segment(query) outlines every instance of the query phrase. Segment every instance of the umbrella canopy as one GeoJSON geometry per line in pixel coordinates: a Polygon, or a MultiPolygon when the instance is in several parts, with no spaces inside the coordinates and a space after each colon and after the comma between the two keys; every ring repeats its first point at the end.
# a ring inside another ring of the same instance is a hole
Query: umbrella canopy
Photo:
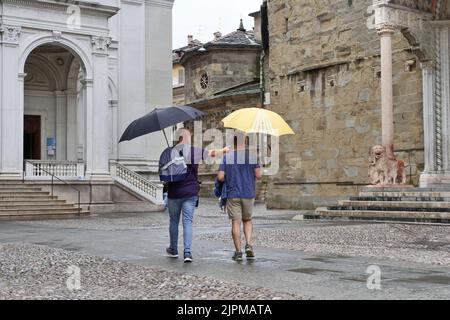
{"type": "Polygon", "coordinates": [[[246,133],[258,133],[276,136],[291,135],[295,134],[294,132],[281,116],[274,112],[265,109],[257,108],[244,108],[246,109],[241,109],[234,112],[222,120],[225,127],[237,129],[246,133]]]}
{"type": "Polygon", "coordinates": [[[204,115],[202,111],[189,106],[171,106],[173,107],[157,108],[148,114],[132,122],[124,132],[119,142],[128,141],[147,134],[158,131],[163,130],[168,127],[187,121],[192,120],[204,115]]]}

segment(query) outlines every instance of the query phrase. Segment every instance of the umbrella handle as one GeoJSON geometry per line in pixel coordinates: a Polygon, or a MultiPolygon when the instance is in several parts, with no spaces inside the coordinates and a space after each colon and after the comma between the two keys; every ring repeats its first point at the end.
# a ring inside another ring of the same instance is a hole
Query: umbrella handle
{"type": "Polygon", "coordinates": [[[164,129],[162,130],[167,144],[170,149],[170,147],[169,142],[164,129]]]}

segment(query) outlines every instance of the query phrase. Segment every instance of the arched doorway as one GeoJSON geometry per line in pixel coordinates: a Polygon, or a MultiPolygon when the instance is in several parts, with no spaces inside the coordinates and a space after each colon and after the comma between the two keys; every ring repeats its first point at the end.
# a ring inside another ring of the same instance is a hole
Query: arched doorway
{"type": "Polygon", "coordinates": [[[85,69],[81,60],[78,56],[61,45],[51,44],[42,44],[34,49],[28,56],[25,63],[24,71],[26,75],[24,79],[24,159],[71,161],[85,161],[85,154],[85,89],[83,82],[85,75],[85,69]]]}

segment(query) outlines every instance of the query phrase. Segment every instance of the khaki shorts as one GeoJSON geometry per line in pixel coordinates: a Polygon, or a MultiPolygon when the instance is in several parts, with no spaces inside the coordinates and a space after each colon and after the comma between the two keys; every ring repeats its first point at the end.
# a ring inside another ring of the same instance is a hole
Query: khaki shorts
{"type": "Polygon", "coordinates": [[[236,199],[227,199],[226,212],[227,210],[228,215],[231,220],[245,220],[243,221],[251,220],[253,215],[253,211],[255,199],[234,198],[236,199]]]}

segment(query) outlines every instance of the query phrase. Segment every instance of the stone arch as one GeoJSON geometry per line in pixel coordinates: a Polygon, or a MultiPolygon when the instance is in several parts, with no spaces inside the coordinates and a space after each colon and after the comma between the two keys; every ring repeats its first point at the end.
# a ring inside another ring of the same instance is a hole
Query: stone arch
{"type": "Polygon", "coordinates": [[[25,64],[28,58],[32,51],[42,45],[48,44],[60,46],[66,49],[82,61],[82,68],[85,74],[85,79],[92,79],[93,73],[91,60],[88,54],[84,51],[80,45],[69,38],[62,36],[56,40],[55,37],[47,35],[47,36],[38,35],[38,36],[33,37],[24,44],[19,57],[19,73],[24,73],[25,64]]]}
{"type": "Polygon", "coordinates": [[[47,77],[52,87],[48,89],[55,90],[59,90],[57,91],[63,90],[65,86],[61,74],[50,61],[40,56],[36,55],[30,55],[27,60],[26,63],[27,66],[36,69],[43,74],[48,76],[47,77]]]}
{"type": "Polygon", "coordinates": [[[108,78],[109,99],[111,101],[117,101],[118,99],[118,88],[116,84],[111,75],[109,75],[108,78]]]}
{"type": "Polygon", "coordinates": [[[70,65],[67,76],[67,85],[66,83],[67,90],[74,92],[77,92],[79,79],[80,68],[82,68],[82,66],[80,61],[75,55],[74,57],[70,63],[70,65]]]}
{"type": "MultiPolygon", "coordinates": [[[[54,78],[54,85],[50,85],[55,88],[55,105],[54,112],[50,113],[55,122],[42,122],[42,130],[50,130],[45,132],[56,138],[57,143],[56,156],[50,160],[76,160],[78,156],[77,151],[81,145],[84,151],[86,132],[86,125],[84,121],[84,115],[87,103],[82,100],[78,100],[78,95],[77,88],[80,81],[79,75],[82,74],[82,79],[91,80],[93,76],[92,65],[91,59],[86,51],[77,43],[68,38],[63,37],[56,39],[48,34],[47,36],[37,35],[29,39],[20,46],[19,62],[18,67],[19,74],[25,74],[25,70],[29,63],[34,61],[34,65],[39,66],[43,73],[47,73],[48,78],[54,78]],[[37,54],[32,54],[41,48],[46,46],[57,47],[68,52],[71,57],[66,59],[66,66],[59,69],[51,60],[37,54]]],[[[21,104],[19,107],[25,113],[24,97],[25,93],[24,86],[19,92],[21,104]]],[[[41,150],[45,150],[45,140],[41,134],[41,150]]],[[[45,112],[35,108],[34,110],[28,109],[28,112],[37,113],[45,112]]],[[[82,88],[82,95],[84,95],[86,89],[82,88]]],[[[32,105],[31,100],[29,100],[28,104],[32,105]]],[[[33,96],[28,99],[36,99],[33,96]]],[[[41,152],[41,157],[45,154],[41,152]]],[[[84,155],[78,159],[83,159],[84,155]]]]}

